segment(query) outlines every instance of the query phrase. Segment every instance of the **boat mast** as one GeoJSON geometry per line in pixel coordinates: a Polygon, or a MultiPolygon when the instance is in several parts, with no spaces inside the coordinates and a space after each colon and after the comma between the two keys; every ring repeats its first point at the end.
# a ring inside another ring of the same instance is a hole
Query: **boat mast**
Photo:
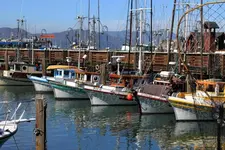
{"type": "Polygon", "coordinates": [[[139,25],[140,23],[139,27],[140,25],[139,38],[139,55],[138,66],[139,74],[142,74],[142,56],[143,40],[143,30],[144,30],[145,30],[146,20],[146,10],[150,8],[148,8],[146,7],[147,3],[145,0],[145,6],[142,8],[136,9],[136,11],[140,11],[140,20],[139,25]],[[143,26],[145,28],[143,29],[143,26]]]}
{"type": "Polygon", "coordinates": [[[82,38],[81,34],[82,36],[83,24],[83,20],[86,18],[82,16],[78,16],[77,18],[80,22],[80,26],[79,35],[79,49],[78,62],[78,69],[80,69],[80,63],[81,49],[81,41],[82,43],[81,36],[82,38]]]}
{"type": "Polygon", "coordinates": [[[98,38],[99,42],[99,51],[100,49],[100,28],[101,24],[100,19],[100,0],[98,0],[98,33],[99,31],[98,36],[99,40],[98,38]]]}
{"type": "Polygon", "coordinates": [[[88,50],[90,47],[90,11],[91,7],[90,4],[90,0],[88,0],[88,50]]]}
{"type": "Polygon", "coordinates": [[[143,19],[142,21],[143,17],[142,19],[143,15],[143,9],[140,9],[140,23],[139,21],[140,25],[139,38],[139,55],[138,66],[139,74],[142,74],[142,25],[143,19]]]}
{"type": "MultiPolygon", "coordinates": [[[[186,46],[188,34],[189,29],[188,28],[188,24],[189,14],[187,14],[185,18],[185,25],[184,29],[185,27],[184,31],[185,35],[184,33],[185,41],[185,47],[184,48],[186,52],[186,46]]],[[[186,4],[186,12],[189,11],[190,7],[190,5],[188,4],[186,4]]]]}
{"type": "Polygon", "coordinates": [[[17,38],[18,42],[16,54],[16,61],[18,62],[19,61],[18,57],[19,59],[19,50],[20,36],[20,19],[17,19],[17,36],[18,40],[17,38]]]}
{"type": "Polygon", "coordinates": [[[167,55],[167,71],[169,69],[170,55],[171,45],[173,33],[174,21],[175,17],[176,3],[178,1],[174,0],[174,4],[172,14],[172,21],[171,19],[172,23],[171,21],[170,35],[169,43],[169,47],[167,55]]]}
{"type": "MultiPolygon", "coordinates": [[[[203,54],[204,44],[203,29],[203,8],[202,6],[200,10],[201,14],[200,13],[201,17],[201,72],[200,77],[202,80],[203,76],[203,54]]],[[[201,0],[201,6],[203,4],[203,0],[201,0]]]]}
{"type": "Polygon", "coordinates": [[[132,19],[133,15],[132,11],[133,7],[133,0],[131,0],[131,4],[130,15],[130,32],[129,43],[129,47],[128,60],[128,74],[130,74],[130,53],[132,45],[132,19]]]}
{"type": "Polygon", "coordinates": [[[153,55],[152,51],[154,50],[152,50],[153,36],[152,35],[153,31],[153,27],[152,24],[153,26],[152,22],[153,18],[152,19],[153,13],[153,8],[152,10],[153,6],[152,8],[153,4],[152,6],[152,0],[150,2],[150,33],[151,37],[150,42],[151,48],[150,46],[151,56],[151,64],[150,68],[151,66],[151,71],[153,71],[153,60],[152,60],[153,58],[152,53],[153,55]]]}
{"type": "Polygon", "coordinates": [[[32,41],[31,45],[32,55],[32,66],[34,63],[34,48],[33,50],[34,42],[34,38],[33,35],[31,41],[32,39],[31,43],[32,41]]]}
{"type": "MultiPolygon", "coordinates": [[[[136,22],[135,20],[136,24],[135,26],[137,27],[135,27],[136,31],[136,40],[135,38],[136,43],[136,47],[137,49],[138,41],[138,13],[136,10],[135,17],[136,22]]],[[[138,0],[135,0],[135,9],[138,9],[138,0]]]]}
{"type": "MultiPolygon", "coordinates": [[[[126,26],[125,39],[125,44],[124,42],[125,46],[125,50],[126,50],[128,41],[128,27],[129,17],[130,5],[130,1],[132,0],[128,0],[128,9],[127,13],[126,26]]],[[[136,42],[137,44],[137,40],[136,38],[136,42]]],[[[136,34],[137,36],[137,33],[136,34]]]]}

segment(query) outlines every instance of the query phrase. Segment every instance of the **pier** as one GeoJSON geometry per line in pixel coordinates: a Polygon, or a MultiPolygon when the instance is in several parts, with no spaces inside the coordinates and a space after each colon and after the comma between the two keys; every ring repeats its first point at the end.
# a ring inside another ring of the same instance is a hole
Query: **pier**
{"type": "MultiPolygon", "coordinates": [[[[127,68],[128,56],[128,51],[121,51],[113,50],[115,51],[101,50],[92,50],[86,51],[82,50],[81,52],[81,65],[85,61],[85,66],[93,71],[95,70],[95,65],[107,64],[110,62],[116,62],[110,57],[115,56],[125,56],[121,59],[121,63],[127,68]],[[86,53],[87,57],[84,61],[82,58],[86,53]]],[[[55,49],[50,50],[46,50],[34,49],[34,63],[41,63],[44,58],[46,61],[47,65],[54,64],[67,64],[66,57],[71,57],[71,64],[76,65],[78,61],[79,50],[55,49]]],[[[225,51],[220,50],[214,53],[203,53],[203,69],[202,69],[204,77],[212,77],[216,75],[215,72],[216,72],[218,76],[225,77],[225,51]]],[[[158,72],[162,70],[167,70],[167,65],[168,57],[167,52],[156,52],[152,53],[148,51],[143,51],[142,55],[144,59],[143,64],[142,70],[146,71],[152,62],[154,72],[158,72]]],[[[186,65],[188,65],[191,72],[196,75],[200,75],[201,71],[201,53],[181,53],[182,57],[186,59],[186,65]]],[[[12,48],[0,48],[0,58],[4,64],[5,54],[7,50],[8,58],[9,62],[15,59],[16,55],[16,49],[12,48]]],[[[178,52],[171,52],[170,57],[170,62],[168,68],[180,69],[182,72],[182,64],[179,65],[178,60],[178,52]]],[[[130,64],[133,68],[133,69],[137,68],[138,64],[139,52],[137,51],[130,51],[130,64]]],[[[28,63],[31,63],[31,54],[32,54],[31,50],[25,49],[20,49],[21,60],[28,63]]]]}

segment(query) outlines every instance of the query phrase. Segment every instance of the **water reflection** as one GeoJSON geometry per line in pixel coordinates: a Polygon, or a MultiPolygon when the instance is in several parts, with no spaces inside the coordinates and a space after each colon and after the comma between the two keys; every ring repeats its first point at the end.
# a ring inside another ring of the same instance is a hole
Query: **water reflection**
{"type": "Polygon", "coordinates": [[[148,147],[154,149],[164,149],[168,147],[168,141],[171,137],[174,129],[175,119],[173,114],[161,115],[162,114],[156,115],[147,115],[141,116],[140,126],[136,136],[137,142],[136,142],[139,148],[141,149],[148,148],[148,147]]]}
{"type": "Polygon", "coordinates": [[[17,86],[0,86],[0,100],[3,101],[9,101],[26,100],[30,100],[32,96],[33,98],[34,96],[34,88],[31,86],[23,86],[25,87],[17,86]]]}
{"type": "MultiPolygon", "coordinates": [[[[95,150],[93,149],[105,150],[134,149],[143,150],[147,149],[154,150],[164,150],[194,149],[195,146],[201,147],[206,146],[215,149],[216,145],[216,139],[217,131],[216,124],[211,122],[176,122],[173,114],[163,115],[146,115],[140,116],[136,106],[122,107],[110,107],[104,106],[92,108],[89,101],[56,101],[53,94],[42,94],[47,101],[47,145],[48,149],[60,150],[63,149],[88,149],[95,150]]],[[[19,124],[19,129],[15,136],[15,140],[12,138],[5,142],[1,149],[17,149],[17,145],[19,149],[35,149],[35,137],[33,134],[35,123],[25,124],[19,124]]],[[[27,89],[0,88],[0,92],[5,93],[0,95],[1,100],[13,101],[17,102],[34,98],[36,96],[33,89],[24,87],[27,89]]],[[[30,112],[35,111],[35,106],[34,103],[28,106],[30,112]]],[[[224,143],[224,128],[222,132],[222,143],[224,143]]]]}
{"type": "Polygon", "coordinates": [[[160,149],[192,149],[197,146],[199,147],[208,146],[216,146],[216,128],[215,123],[206,122],[176,122],[173,114],[163,115],[146,115],[140,116],[138,112],[137,107],[133,106],[129,107],[109,107],[105,106],[97,107],[91,107],[89,102],[85,101],[55,101],[54,99],[47,102],[54,104],[49,111],[50,111],[49,116],[50,121],[49,124],[51,127],[48,134],[51,139],[48,143],[48,146],[57,149],[64,148],[56,143],[60,142],[59,138],[64,138],[63,143],[66,143],[75,149],[152,149],[157,150],[160,149]],[[52,134],[54,134],[54,137],[59,137],[53,139],[52,134]]]}
{"type": "MultiPolygon", "coordinates": [[[[0,112],[3,113],[7,111],[8,109],[12,112],[10,116],[11,116],[17,106],[20,102],[22,102],[21,106],[17,112],[16,117],[17,119],[22,114],[23,110],[26,110],[24,115],[24,119],[25,118],[35,117],[35,107],[34,102],[28,102],[26,101],[31,101],[34,96],[34,88],[30,86],[26,87],[15,86],[3,87],[5,86],[0,86],[0,105],[1,107],[0,112]],[[4,103],[7,102],[9,103],[4,103]]],[[[31,122],[29,123],[22,123],[18,125],[18,130],[14,136],[9,138],[2,146],[1,149],[11,150],[18,149],[35,149],[34,144],[34,138],[33,131],[35,122],[31,122]]],[[[2,117],[1,115],[1,119],[5,118],[4,114],[2,117]]]]}
{"type": "MultiPolygon", "coordinates": [[[[189,149],[194,148],[198,148],[198,149],[202,148],[209,149],[216,149],[217,147],[217,126],[216,122],[177,122],[175,126],[174,136],[171,139],[171,147],[175,149],[185,148],[189,149]]],[[[223,137],[225,136],[224,131],[224,130],[221,131],[223,137]]],[[[220,142],[224,143],[225,142],[224,139],[222,137],[222,141],[220,142]]]]}

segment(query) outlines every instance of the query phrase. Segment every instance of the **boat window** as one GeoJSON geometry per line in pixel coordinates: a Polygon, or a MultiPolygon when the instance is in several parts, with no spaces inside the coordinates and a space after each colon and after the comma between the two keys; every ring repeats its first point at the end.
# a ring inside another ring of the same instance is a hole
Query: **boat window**
{"type": "Polygon", "coordinates": [[[91,79],[91,75],[87,75],[87,81],[90,81],[91,79]]]}
{"type": "Polygon", "coordinates": [[[64,76],[69,76],[69,71],[67,70],[64,71],[64,76]]]}
{"type": "Polygon", "coordinates": [[[74,79],[75,74],[73,71],[71,74],[72,79],[73,77],[74,79]]]}
{"type": "Polygon", "coordinates": [[[200,90],[204,90],[204,86],[202,84],[198,84],[198,85],[197,89],[200,90]]]}
{"type": "Polygon", "coordinates": [[[209,92],[214,92],[215,90],[213,86],[214,85],[208,85],[207,89],[205,90],[209,92]]]}
{"type": "Polygon", "coordinates": [[[17,65],[15,65],[15,70],[20,70],[20,65],[15,64],[17,65]]]}
{"type": "Polygon", "coordinates": [[[62,71],[58,71],[58,75],[61,76],[62,75],[62,71]]]}

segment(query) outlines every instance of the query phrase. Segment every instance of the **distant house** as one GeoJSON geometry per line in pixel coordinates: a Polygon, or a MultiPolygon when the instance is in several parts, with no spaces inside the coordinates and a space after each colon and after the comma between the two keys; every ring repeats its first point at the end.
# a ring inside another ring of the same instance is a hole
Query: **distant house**
{"type": "MultiPolygon", "coordinates": [[[[216,28],[217,30],[219,27],[216,22],[212,22],[206,21],[204,24],[204,36],[203,34],[204,40],[204,52],[214,52],[217,50],[225,50],[225,46],[224,39],[225,41],[225,36],[224,32],[216,32],[216,28]]],[[[193,32],[192,31],[187,39],[186,46],[186,50],[189,52],[199,52],[201,47],[201,33],[197,31],[193,32]]]]}

